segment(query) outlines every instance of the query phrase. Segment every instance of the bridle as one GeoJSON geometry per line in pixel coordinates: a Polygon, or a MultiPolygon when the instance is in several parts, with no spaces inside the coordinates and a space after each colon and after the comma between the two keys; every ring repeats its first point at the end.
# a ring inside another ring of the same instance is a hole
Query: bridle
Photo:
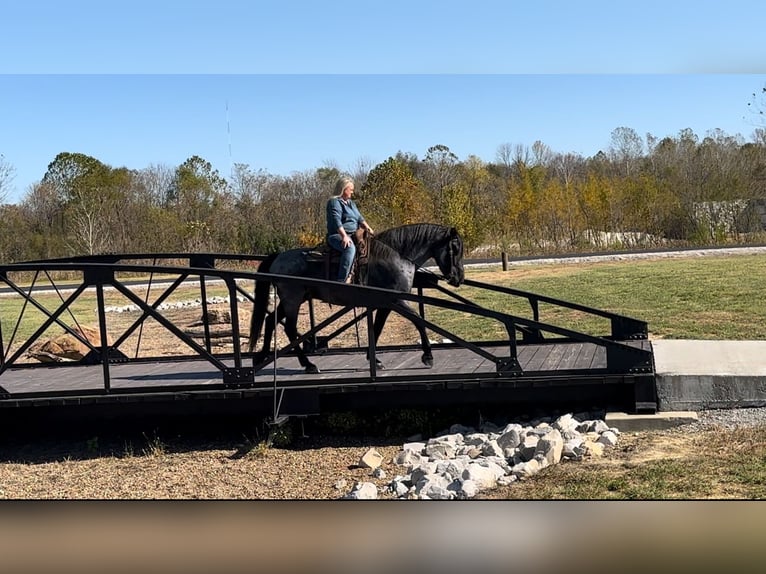
{"type": "Polygon", "coordinates": [[[448,241],[447,247],[449,255],[449,260],[450,268],[448,277],[445,277],[449,284],[454,285],[459,285],[460,281],[458,275],[458,259],[461,249],[460,239],[457,237],[451,237],[448,241]]]}

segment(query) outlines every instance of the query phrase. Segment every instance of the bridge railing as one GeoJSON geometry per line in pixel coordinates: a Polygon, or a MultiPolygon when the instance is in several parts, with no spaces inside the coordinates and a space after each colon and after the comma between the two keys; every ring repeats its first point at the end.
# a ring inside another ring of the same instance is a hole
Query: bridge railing
{"type": "MultiPolygon", "coordinates": [[[[537,316],[531,319],[480,306],[441,284],[441,279],[434,274],[419,272],[415,293],[403,293],[381,288],[353,286],[320,280],[269,274],[262,275],[281,282],[312,286],[332,285],[335,303],[341,307],[334,315],[318,324],[312,321],[312,327],[302,333],[298,339],[285,345],[275,353],[274,358],[290,354],[301,344],[306,349],[326,352],[327,344],[366,318],[368,324],[366,345],[376,349],[377,343],[372,335],[372,313],[375,309],[386,308],[418,325],[442,336],[448,343],[434,346],[456,346],[464,348],[496,364],[497,372],[523,374],[518,358],[518,334],[528,343],[528,333],[537,333],[535,340],[540,343],[545,340],[543,333],[564,340],[593,344],[606,350],[607,370],[614,372],[651,372],[651,352],[625,343],[619,331],[613,330],[611,336],[598,336],[539,321],[537,316]],[[499,346],[469,340],[454,329],[429,318],[431,311],[462,313],[501,325],[506,336],[499,346]],[[323,337],[318,336],[329,326],[358,307],[366,307],[365,313],[355,316],[323,337]],[[424,294],[426,289],[434,289],[449,296],[449,300],[424,294]],[[402,300],[412,305],[407,309],[400,304],[402,300]]],[[[613,326],[629,323],[633,319],[576,304],[560,301],[561,306],[610,318],[613,326]]],[[[268,356],[257,368],[263,368],[274,359],[268,356]]],[[[472,286],[493,288],[493,286],[471,281],[472,286]]],[[[552,298],[537,296],[540,301],[558,302],[552,298]]],[[[371,361],[370,368],[372,377],[376,377],[375,366],[371,361]]],[[[388,345],[387,349],[401,349],[403,345],[388,345]]],[[[338,348],[337,352],[345,352],[346,348],[338,348]]],[[[499,288],[500,292],[514,291],[499,288]]]]}
{"type": "MultiPolygon", "coordinates": [[[[102,364],[104,368],[104,386],[109,391],[109,363],[157,359],[151,352],[141,355],[142,330],[150,318],[165,332],[175,337],[174,350],[187,349],[187,355],[175,352],[161,354],[162,359],[202,358],[221,371],[224,382],[235,382],[248,378],[243,362],[239,316],[239,300],[252,300],[251,292],[243,288],[242,283],[256,279],[252,272],[216,269],[211,265],[203,267],[178,267],[163,265],[103,263],[104,257],[83,258],[56,261],[30,262],[0,266],[0,286],[17,299],[16,307],[9,312],[8,295],[0,329],[0,375],[9,368],[28,368],[41,364],[27,361],[31,348],[55,327],[59,327],[87,349],[86,355],[77,361],[44,363],[47,367],[74,364],[102,364]],[[204,334],[199,338],[187,333],[160,309],[180,288],[195,284],[200,290],[199,305],[202,311],[204,334]],[[204,318],[208,312],[207,289],[211,282],[223,285],[230,315],[232,352],[220,353],[213,350],[208,322],[204,318]],[[107,321],[106,302],[107,290],[120,296],[132,306],[138,316],[122,326],[114,328],[115,321],[107,321]],[[95,304],[98,337],[87,337],[83,324],[89,323],[87,305],[95,304]],[[124,350],[130,337],[138,339],[135,354],[132,358],[124,350]],[[135,291],[136,276],[146,287],[146,296],[142,299],[135,291]],[[32,275],[31,284],[21,287],[15,278],[21,275],[32,275]],[[36,320],[43,320],[36,328],[28,326],[36,320]],[[156,274],[163,278],[155,282],[156,274]],[[64,275],[65,281],[55,278],[64,275]]],[[[192,260],[201,261],[199,257],[185,255],[192,260]]],[[[252,257],[239,259],[258,260],[252,257]]]]}
{"type": "MultiPolygon", "coordinates": [[[[635,335],[640,322],[595,310],[589,311],[611,317],[613,330],[609,337],[590,335],[539,321],[539,302],[554,302],[573,308],[589,310],[581,306],[511,289],[466,281],[466,285],[527,297],[534,310],[531,319],[480,306],[443,287],[437,276],[418,273],[417,293],[402,293],[385,289],[349,285],[321,280],[216,268],[223,261],[257,262],[264,257],[229,254],[125,254],[80,257],[0,266],[0,284],[21,301],[15,318],[6,314],[0,324],[0,385],[4,371],[19,368],[33,368],[44,364],[25,361],[27,353],[51,328],[60,327],[88,348],[87,355],[73,363],[44,363],[50,367],[65,367],[72,364],[102,365],[105,392],[111,392],[110,365],[134,361],[203,359],[220,371],[223,387],[253,386],[256,372],[266,367],[271,360],[294,353],[297,345],[320,353],[316,340],[323,337],[325,344],[366,319],[367,347],[376,350],[371,314],[375,309],[386,308],[448,339],[450,345],[462,347],[496,364],[498,373],[524,375],[518,360],[518,336],[527,337],[529,333],[549,334],[606,348],[607,370],[618,372],[650,370],[651,354],[621,342],[622,335],[635,335]],[[331,285],[338,311],[316,323],[312,312],[312,325],[298,340],[282,346],[262,364],[252,365],[252,355],[244,350],[242,343],[247,334],[240,328],[240,303],[252,303],[252,292],[242,286],[258,279],[317,286],[331,285]],[[211,281],[223,283],[231,319],[231,350],[222,351],[213,348],[208,323],[203,320],[205,330],[201,344],[161,311],[161,306],[184,285],[198,284],[202,294],[200,305],[205,318],[207,306],[206,289],[211,281]],[[501,346],[491,347],[467,339],[429,317],[425,308],[471,315],[500,325],[507,337],[501,346]],[[176,348],[185,347],[188,354],[139,355],[142,328],[150,318],[175,339],[176,348]],[[137,316],[115,331],[106,311],[107,290],[116,292],[136,308],[137,316]],[[96,342],[84,336],[74,309],[80,299],[95,296],[98,332],[96,342]],[[164,277],[158,293],[140,298],[131,282],[140,277],[150,287],[157,275],[164,277]],[[23,336],[22,324],[29,309],[36,311],[43,322],[23,336]],[[181,260],[189,260],[189,266],[117,263],[129,259],[158,261],[181,260]],[[56,296],[43,301],[38,281],[41,277],[56,296]],[[139,339],[133,358],[125,350],[131,337],[139,339]],[[31,285],[20,286],[15,278],[21,274],[32,275],[31,285]],[[450,299],[423,294],[429,288],[448,295],[450,299]],[[68,277],[65,290],[55,278],[58,273],[68,277]],[[400,300],[408,301],[417,308],[417,312],[400,306],[400,300]],[[366,309],[360,315],[354,311],[359,308],[366,309]],[[55,308],[50,302],[58,298],[55,308]],[[619,331],[626,324],[631,328],[619,331]]],[[[370,377],[377,377],[375,362],[370,361],[370,377]]]]}

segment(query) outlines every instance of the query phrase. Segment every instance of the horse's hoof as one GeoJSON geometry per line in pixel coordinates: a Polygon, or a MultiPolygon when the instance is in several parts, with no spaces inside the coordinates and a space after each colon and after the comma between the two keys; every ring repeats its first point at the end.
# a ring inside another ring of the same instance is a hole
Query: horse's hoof
{"type": "Polygon", "coordinates": [[[422,359],[423,364],[429,368],[433,368],[433,357],[424,355],[422,359]]]}
{"type": "Polygon", "coordinates": [[[315,365],[311,364],[305,367],[305,372],[309,374],[316,374],[320,373],[320,369],[315,365]]]}
{"type": "Polygon", "coordinates": [[[376,361],[376,369],[381,370],[385,370],[385,367],[383,363],[377,360],[376,361]]]}

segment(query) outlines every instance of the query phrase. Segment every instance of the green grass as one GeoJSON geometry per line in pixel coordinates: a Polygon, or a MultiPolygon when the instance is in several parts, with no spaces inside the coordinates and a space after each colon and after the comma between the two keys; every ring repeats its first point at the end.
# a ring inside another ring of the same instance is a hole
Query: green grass
{"type": "MultiPolygon", "coordinates": [[[[766,282],[766,255],[746,255],[570,264],[512,268],[508,271],[466,270],[467,278],[544,295],[636,318],[647,322],[651,336],[678,339],[721,339],[744,340],[766,338],[766,298],[762,295],[766,282]]],[[[609,321],[549,305],[541,305],[540,321],[599,335],[609,334],[609,321]]],[[[496,336],[503,331],[497,322],[467,316],[450,318],[448,313],[434,310],[433,318],[471,339],[496,336]]],[[[481,305],[532,319],[531,310],[526,300],[496,293],[480,292],[473,288],[461,287],[456,291],[481,305]]]]}

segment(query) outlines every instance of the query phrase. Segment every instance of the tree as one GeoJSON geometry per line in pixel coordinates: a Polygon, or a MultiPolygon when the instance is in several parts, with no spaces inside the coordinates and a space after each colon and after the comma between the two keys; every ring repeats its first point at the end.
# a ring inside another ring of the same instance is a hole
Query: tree
{"type": "Polygon", "coordinates": [[[110,250],[112,246],[112,227],[107,219],[114,201],[114,188],[112,176],[112,169],[95,158],[79,153],[62,152],[49,165],[41,183],[51,186],[60,199],[65,211],[65,228],[71,248],[76,251],[92,254],[110,250]]]}
{"type": "Polygon", "coordinates": [[[20,204],[27,222],[30,235],[28,239],[33,251],[32,258],[49,258],[59,255],[65,255],[61,249],[64,234],[63,223],[63,205],[61,199],[51,184],[38,182],[29,187],[20,204]]]}
{"type": "Polygon", "coordinates": [[[173,187],[173,182],[175,175],[175,171],[172,167],[162,164],[150,164],[149,166],[136,172],[135,176],[144,196],[143,202],[154,207],[168,207],[170,204],[170,194],[173,187]]]}
{"type": "Polygon", "coordinates": [[[643,143],[636,131],[631,128],[625,127],[618,127],[612,131],[611,136],[610,154],[612,159],[623,167],[625,176],[630,176],[633,170],[636,160],[643,155],[643,143]]]}
{"type": "Polygon", "coordinates": [[[227,183],[213,167],[211,163],[198,156],[194,155],[188,159],[176,169],[169,193],[169,203],[176,211],[179,223],[183,233],[184,249],[193,252],[213,249],[211,244],[213,230],[211,226],[215,206],[227,189],[227,183]]]}
{"type": "Polygon", "coordinates": [[[4,263],[11,263],[28,259],[35,257],[31,250],[34,247],[26,240],[29,237],[28,222],[24,216],[23,209],[18,205],[11,204],[7,205],[0,205],[0,261],[4,263]]]}
{"type": "Polygon", "coordinates": [[[8,192],[11,183],[15,176],[15,169],[11,164],[7,162],[4,156],[0,153],[0,203],[4,202],[8,192]]]}
{"type": "Polygon", "coordinates": [[[545,167],[549,166],[554,156],[551,148],[539,140],[536,140],[532,146],[532,152],[534,160],[534,164],[545,167]]]}
{"type": "Polygon", "coordinates": [[[487,240],[498,240],[494,235],[499,227],[503,202],[502,185],[497,176],[492,175],[488,165],[476,156],[470,154],[460,166],[458,184],[467,190],[467,199],[463,202],[461,212],[470,218],[455,224],[463,237],[468,248],[477,247],[487,240]]]}
{"type": "Polygon", "coordinates": [[[47,170],[42,179],[42,183],[51,185],[64,203],[81,200],[84,194],[97,194],[101,189],[104,176],[109,168],[97,159],[81,153],[62,152],[58,154],[48,166],[47,170]]]}
{"type": "Polygon", "coordinates": [[[362,189],[360,207],[376,229],[412,223],[429,221],[433,213],[433,207],[426,194],[424,185],[416,179],[410,167],[399,159],[390,156],[386,161],[376,166],[370,173],[362,189]]]}
{"type": "Polygon", "coordinates": [[[766,126],[766,85],[762,87],[761,92],[753,92],[751,100],[747,105],[751,115],[754,116],[756,125],[762,126],[766,126]]]}
{"type": "Polygon", "coordinates": [[[439,144],[428,148],[426,156],[422,163],[422,179],[426,186],[431,191],[435,201],[435,211],[438,217],[443,221],[444,213],[445,190],[456,182],[458,158],[447,146],[439,144]]]}

